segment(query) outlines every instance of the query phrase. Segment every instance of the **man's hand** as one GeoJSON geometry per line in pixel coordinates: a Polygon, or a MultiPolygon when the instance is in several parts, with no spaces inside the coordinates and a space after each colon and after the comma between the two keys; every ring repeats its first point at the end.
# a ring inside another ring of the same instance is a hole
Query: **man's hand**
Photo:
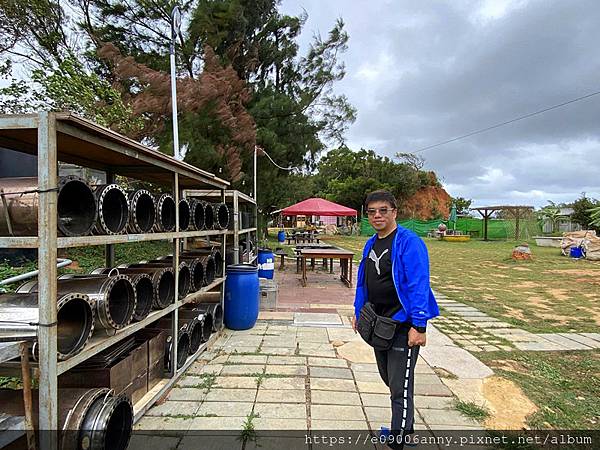
{"type": "Polygon", "coordinates": [[[353,331],[356,333],[357,333],[356,326],[356,318],[353,314],[352,316],[351,323],[353,331]]]}
{"type": "Polygon", "coordinates": [[[415,329],[411,327],[409,330],[408,335],[408,345],[409,347],[418,346],[425,346],[426,344],[426,333],[421,333],[419,332],[415,329]]]}

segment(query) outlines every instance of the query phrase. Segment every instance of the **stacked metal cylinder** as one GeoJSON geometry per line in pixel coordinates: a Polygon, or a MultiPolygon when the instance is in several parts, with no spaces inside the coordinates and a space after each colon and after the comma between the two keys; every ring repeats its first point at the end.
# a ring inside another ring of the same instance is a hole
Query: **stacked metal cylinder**
{"type": "MultiPolygon", "coordinates": [[[[153,194],[146,189],[132,190],[128,191],[117,184],[91,185],[79,177],[70,176],[59,178],[57,208],[58,214],[58,231],[61,236],[84,236],[90,234],[112,235],[130,233],[171,232],[175,230],[177,209],[173,195],[169,193],[153,194]]],[[[23,177],[21,178],[0,178],[0,193],[3,199],[0,203],[0,236],[35,236],[37,231],[39,199],[38,182],[37,177],[23,177]]],[[[193,199],[184,199],[179,200],[179,230],[226,230],[229,223],[229,209],[225,203],[211,203],[193,199]]]]}

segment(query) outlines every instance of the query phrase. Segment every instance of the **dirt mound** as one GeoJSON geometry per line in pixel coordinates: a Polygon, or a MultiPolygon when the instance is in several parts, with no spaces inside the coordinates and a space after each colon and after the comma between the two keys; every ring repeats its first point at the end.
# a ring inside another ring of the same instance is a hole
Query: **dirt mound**
{"type": "Polygon", "coordinates": [[[437,217],[443,217],[445,220],[449,215],[449,209],[451,197],[443,188],[435,186],[427,186],[418,190],[413,196],[402,202],[400,208],[400,217],[405,218],[412,218],[422,220],[428,220],[437,217]]]}
{"type": "Polygon", "coordinates": [[[483,383],[483,395],[488,403],[492,414],[485,422],[486,428],[499,430],[506,429],[510,429],[514,430],[519,429],[526,428],[526,418],[538,410],[537,406],[523,394],[522,390],[514,382],[498,376],[494,376],[485,379],[483,383]]]}

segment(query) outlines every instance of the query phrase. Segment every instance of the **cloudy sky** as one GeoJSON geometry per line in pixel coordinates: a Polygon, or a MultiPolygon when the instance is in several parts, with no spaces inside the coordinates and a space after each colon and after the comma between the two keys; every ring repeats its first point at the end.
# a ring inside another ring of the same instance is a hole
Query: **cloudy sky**
{"type": "MultiPolygon", "coordinates": [[[[320,32],[324,37],[339,16],[343,18],[350,37],[348,52],[344,55],[348,76],[336,86],[336,92],[346,94],[358,111],[358,118],[347,134],[349,147],[356,149],[370,148],[383,155],[412,151],[600,90],[600,6],[596,0],[465,0],[439,1],[376,0],[364,1],[329,0],[283,0],[282,9],[285,13],[299,15],[304,9],[309,15],[301,43],[306,47],[312,34],[320,32]]],[[[474,205],[499,204],[524,204],[542,206],[549,200],[558,202],[575,200],[583,192],[600,199],[600,94],[588,99],[497,129],[420,153],[426,160],[427,167],[437,171],[450,195],[474,199],[474,205]]]]}

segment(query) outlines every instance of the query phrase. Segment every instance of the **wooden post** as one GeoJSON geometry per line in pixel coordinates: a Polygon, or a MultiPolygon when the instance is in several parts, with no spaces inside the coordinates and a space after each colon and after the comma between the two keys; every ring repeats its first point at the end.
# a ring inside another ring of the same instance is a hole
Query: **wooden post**
{"type": "Polygon", "coordinates": [[[53,450],[57,449],[58,415],[57,368],[57,213],[57,158],[56,135],[56,119],[53,113],[43,112],[39,114],[38,137],[38,186],[39,191],[38,232],[39,242],[38,267],[41,275],[38,280],[39,321],[38,338],[41,348],[39,355],[40,384],[39,391],[39,429],[45,431],[40,434],[40,446],[45,450],[53,450]]]}
{"type": "Polygon", "coordinates": [[[33,420],[33,411],[31,385],[31,375],[29,361],[28,346],[28,342],[21,342],[19,345],[21,364],[23,391],[23,395],[25,419],[25,423],[27,442],[27,450],[35,450],[36,447],[33,420]]]}

